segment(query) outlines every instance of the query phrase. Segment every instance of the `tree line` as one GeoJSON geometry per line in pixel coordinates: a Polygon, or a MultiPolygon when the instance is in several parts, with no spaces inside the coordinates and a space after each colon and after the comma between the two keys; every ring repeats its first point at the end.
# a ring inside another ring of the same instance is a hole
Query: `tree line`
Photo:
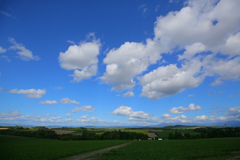
{"type": "Polygon", "coordinates": [[[13,127],[6,130],[0,130],[0,134],[7,135],[22,136],[26,137],[43,138],[51,139],[66,140],[127,140],[140,139],[144,140],[148,138],[147,134],[132,132],[123,132],[119,130],[105,132],[102,134],[96,134],[92,132],[90,132],[86,129],[84,129],[82,135],[67,134],[57,135],[56,132],[49,129],[45,127],[37,127],[37,130],[31,130],[21,127],[20,127],[16,126],[18,127],[13,127]]]}
{"type": "Polygon", "coordinates": [[[197,128],[192,131],[195,131],[200,133],[195,135],[191,135],[188,133],[184,133],[184,134],[177,131],[176,131],[173,133],[169,133],[169,139],[189,139],[206,138],[215,138],[232,137],[240,137],[240,129],[239,127],[235,127],[217,128],[208,127],[204,128],[197,128]]]}

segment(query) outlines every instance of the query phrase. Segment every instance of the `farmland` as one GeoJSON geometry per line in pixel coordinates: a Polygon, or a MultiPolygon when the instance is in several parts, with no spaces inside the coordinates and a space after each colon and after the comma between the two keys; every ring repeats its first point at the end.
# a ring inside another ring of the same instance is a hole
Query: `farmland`
{"type": "Polygon", "coordinates": [[[16,126],[14,127],[5,128],[0,130],[0,134],[4,134],[6,136],[0,136],[0,151],[1,159],[5,160],[10,159],[56,159],[63,158],[75,155],[83,154],[128,142],[135,142],[127,146],[117,150],[113,150],[108,153],[103,154],[102,159],[182,159],[226,159],[234,156],[233,151],[238,156],[240,156],[240,128],[236,127],[227,127],[223,128],[209,127],[198,127],[193,129],[179,128],[123,128],[119,129],[113,128],[85,128],[79,127],[73,128],[69,127],[57,128],[35,127],[29,128],[16,126]],[[144,140],[152,134],[154,139],[156,137],[167,139],[162,141],[144,140]],[[130,141],[134,139],[142,139],[142,141],[130,141]],[[13,137],[15,136],[26,136],[24,137],[13,137]]]}
{"type": "Polygon", "coordinates": [[[117,150],[113,150],[107,153],[103,154],[103,156],[100,160],[112,159],[116,160],[129,159],[127,160],[144,159],[152,160],[159,159],[183,160],[194,159],[214,159],[218,160],[225,159],[236,156],[232,153],[237,151],[239,157],[240,145],[240,138],[216,138],[214,139],[206,139],[184,140],[176,140],[154,141],[138,141],[126,147],[117,150]]]}
{"type": "Polygon", "coordinates": [[[181,133],[193,135],[199,135],[200,133],[189,129],[185,130],[181,129],[165,129],[161,131],[157,131],[156,133],[159,137],[164,138],[168,138],[170,133],[178,132],[181,133]]]}
{"type": "Polygon", "coordinates": [[[77,154],[81,154],[108,147],[113,146],[124,143],[130,141],[118,140],[113,140],[109,141],[109,140],[76,141],[66,141],[54,140],[42,139],[32,138],[18,137],[14,137],[0,136],[0,143],[1,141],[0,150],[0,155],[1,155],[0,159],[9,160],[16,159],[25,160],[40,159],[38,160],[57,159],[77,154]]]}

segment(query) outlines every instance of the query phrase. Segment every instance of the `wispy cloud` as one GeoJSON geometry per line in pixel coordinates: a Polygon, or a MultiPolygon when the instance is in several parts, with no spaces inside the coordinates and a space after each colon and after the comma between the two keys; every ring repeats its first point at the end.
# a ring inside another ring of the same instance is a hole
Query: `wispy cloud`
{"type": "Polygon", "coordinates": [[[28,61],[33,60],[37,61],[41,59],[37,56],[35,56],[31,53],[33,52],[28,49],[26,49],[24,45],[16,42],[15,39],[10,37],[8,40],[9,42],[13,44],[9,49],[16,50],[17,50],[17,53],[20,59],[24,61],[28,61]]]}
{"type": "Polygon", "coordinates": [[[6,16],[11,18],[16,19],[16,17],[9,13],[4,11],[1,11],[2,14],[6,16]]]}
{"type": "Polygon", "coordinates": [[[93,112],[97,109],[92,108],[92,106],[90,105],[87,106],[79,107],[74,108],[72,111],[74,113],[81,111],[92,112],[93,112]]]}
{"type": "Polygon", "coordinates": [[[52,100],[45,100],[47,101],[42,101],[39,103],[37,104],[47,104],[51,105],[53,104],[57,104],[59,103],[55,100],[50,101],[52,100]]]}
{"type": "Polygon", "coordinates": [[[146,17],[147,15],[148,8],[147,8],[146,4],[143,4],[139,6],[138,9],[139,10],[142,12],[143,17],[146,17]]]}
{"type": "Polygon", "coordinates": [[[1,59],[5,59],[7,62],[11,62],[11,60],[7,57],[9,56],[3,55],[0,57],[1,59]]]}
{"type": "Polygon", "coordinates": [[[81,103],[74,100],[70,100],[69,98],[62,98],[60,101],[60,103],[65,104],[77,104],[77,105],[81,103]]]}
{"type": "Polygon", "coordinates": [[[0,53],[3,53],[7,51],[7,50],[3,48],[0,46],[0,53]]]}

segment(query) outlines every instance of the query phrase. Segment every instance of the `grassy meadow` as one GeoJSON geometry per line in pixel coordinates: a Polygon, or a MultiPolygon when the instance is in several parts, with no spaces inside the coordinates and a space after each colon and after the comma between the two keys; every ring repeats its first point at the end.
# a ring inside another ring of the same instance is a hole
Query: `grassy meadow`
{"type": "Polygon", "coordinates": [[[125,140],[103,140],[69,141],[54,140],[44,139],[31,138],[21,137],[14,137],[0,136],[0,159],[3,160],[39,160],[49,160],[62,158],[73,155],[81,154],[113,146],[128,142],[130,141],[125,140]]]}
{"type": "Polygon", "coordinates": [[[132,143],[132,144],[117,150],[113,150],[104,154],[99,160],[122,160],[126,159],[131,160],[154,160],[158,159],[169,160],[195,160],[205,159],[209,160],[211,159],[220,160],[224,160],[230,157],[234,156],[233,152],[240,151],[240,138],[216,138],[214,139],[206,139],[184,140],[174,140],[152,141],[139,141],[132,143]]]}

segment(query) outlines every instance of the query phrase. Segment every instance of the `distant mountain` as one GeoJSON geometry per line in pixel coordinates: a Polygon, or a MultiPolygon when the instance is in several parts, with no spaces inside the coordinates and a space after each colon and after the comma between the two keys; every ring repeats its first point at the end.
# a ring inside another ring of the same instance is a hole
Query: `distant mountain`
{"type": "Polygon", "coordinates": [[[189,125],[175,125],[173,126],[166,126],[162,128],[166,128],[171,129],[179,128],[183,128],[196,127],[196,124],[195,126],[189,125]]]}
{"type": "Polygon", "coordinates": [[[228,126],[231,127],[240,127],[240,121],[228,121],[224,123],[224,125],[225,123],[228,128],[228,126]]]}
{"type": "MultiPolygon", "coordinates": [[[[210,126],[225,127],[225,123],[226,125],[226,127],[240,127],[240,121],[227,121],[225,122],[221,122],[203,123],[186,123],[182,124],[170,123],[162,123],[157,125],[143,126],[133,125],[135,126],[96,126],[92,125],[84,126],[73,126],[65,125],[67,126],[61,125],[50,125],[44,127],[54,128],[69,127],[77,127],[94,128],[167,128],[171,129],[178,128],[185,128],[199,126],[210,126]]],[[[16,126],[31,127],[40,126],[38,125],[34,125],[16,124],[12,124],[0,123],[0,126],[16,126]]]]}

